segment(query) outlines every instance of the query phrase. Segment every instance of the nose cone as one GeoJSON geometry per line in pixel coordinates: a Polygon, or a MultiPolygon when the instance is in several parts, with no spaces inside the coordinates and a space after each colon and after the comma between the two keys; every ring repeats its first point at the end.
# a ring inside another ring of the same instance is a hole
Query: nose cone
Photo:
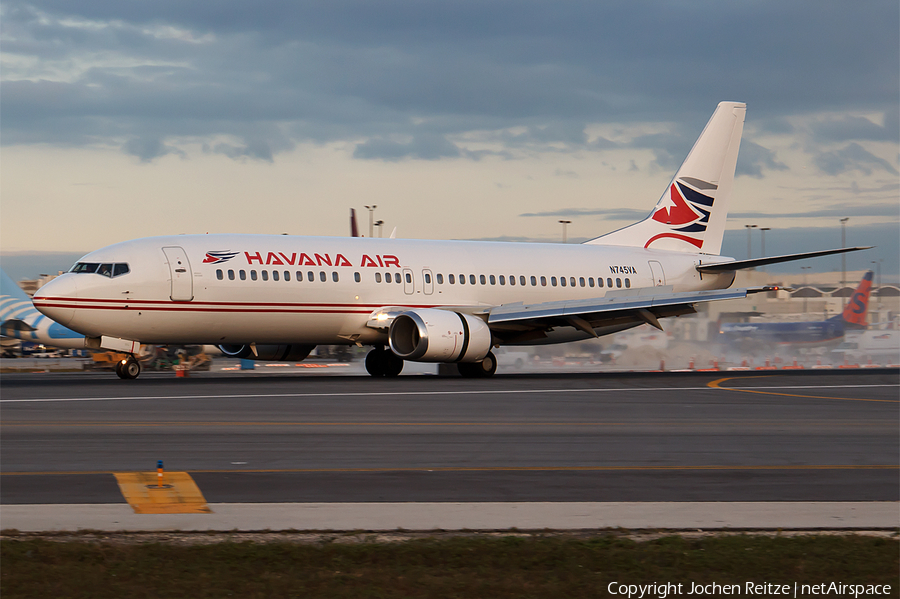
{"type": "Polygon", "coordinates": [[[64,274],[41,287],[33,297],[33,302],[36,308],[42,313],[63,326],[69,326],[75,314],[74,302],[78,297],[77,275],[64,274]]]}

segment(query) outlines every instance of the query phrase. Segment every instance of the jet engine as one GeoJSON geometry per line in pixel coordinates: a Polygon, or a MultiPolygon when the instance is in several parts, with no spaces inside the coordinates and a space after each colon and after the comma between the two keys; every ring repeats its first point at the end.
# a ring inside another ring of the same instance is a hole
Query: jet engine
{"type": "Polygon", "coordinates": [[[491,331],[485,322],[477,317],[441,309],[419,309],[403,312],[394,318],[389,331],[389,345],[394,354],[405,360],[425,362],[479,362],[488,354],[492,345],[491,331]]]}
{"type": "Polygon", "coordinates": [[[301,361],[306,358],[309,354],[316,346],[314,345],[291,344],[281,345],[258,345],[254,347],[250,345],[224,344],[216,346],[221,350],[223,354],[229,357],[236,358],[257,360],[292,361],[301,361]]]}

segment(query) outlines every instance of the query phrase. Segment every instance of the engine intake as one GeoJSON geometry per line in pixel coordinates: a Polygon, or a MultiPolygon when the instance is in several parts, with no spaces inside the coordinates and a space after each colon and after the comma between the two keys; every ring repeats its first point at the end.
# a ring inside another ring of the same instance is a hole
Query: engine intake
{"type": "Polygon", "coordinates": [[[258,360],[287,361],[301,361],[306,358],[309,354],[316,346],[312,345],[291,344],[281,345],[257,345],[255,354],[251,345],[224,344],[217,346],[224,355],[234,358],[258,360]]]}
{"type": "Polygon", "coordinates": [[[389,345],[394,354],[406,360],[425,362],[479,362],[488,354],[492,345],[492,337],[490,329],[484,321],[476,317],[446,310],[434,309],[418,309],[404,312],[394,318],[389,331],[389,345]]]}

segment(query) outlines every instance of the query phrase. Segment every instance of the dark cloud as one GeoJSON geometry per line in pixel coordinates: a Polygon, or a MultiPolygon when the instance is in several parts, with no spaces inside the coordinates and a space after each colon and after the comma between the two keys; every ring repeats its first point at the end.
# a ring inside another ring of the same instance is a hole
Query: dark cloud
{"type": "Polygon", "coordinates": [[[788,170],[787,166],[776,159],[775,152],[746,139],[742,140],[735,172],[735,176],[745,175],[757,178],[763,178],[763,169],[781,171],[788,170]]]}
{"type": "Polygon", "coordinates": [[[733,219],[749,219],[756,220],[790,218],[819,218],[832,217],[836,219],[846,217],[868,217],[875,216],[892,218],[895,222],[900,222],[900,205],[890,201],[886,203],[871,203],[861,204],[857,202],[849,202],[844,204],[825,207],[817,209],[804,210],[800,212],[791,212],[777,213],[753,211],[729,213],[729,217],[733,219]]]}
{"type": "Polygon", "coordinates": [[[867,175],[876,170],[883,170],[895,175],[900,174],[896,168],[883,159],[872,154],[856,143],[852,143],[842,148],[834,151],[818,153],[814,158],[814,162],[818,168],[827,174],[834,175],[854,171],[858,171],[867,175]]]}
{"type": "MultiPolygon", "coordinates": [[[[893,0],[858,3],[766,0],[750,3],[693,2],[673,3],[511,0],[446,2],[342,0],[324,3],[224,0],[212,4],[165,0],[10,0],[4,2],[2,36],[5,59],[0,107],[4,144],[37,143],[68,145],[111,144],[128,149],[133,140],[160,139],[160,150],[198,139],[237,159],[269,160],[297,143],[362,140],[355,155],[370,159],[480,157],[451,146],[454,134],[525,129],[524,133],[506,134],[505,148],[605,148],[614,145],[602,140],[587,146],[585,124],[639,122],[680,123],[670,135],[634,140],[635,146],[652,147],[659,168],[677,167],[715,106],[721,100],[748,101],[752,117],[770,132],[788,126],[788,116],[820,111],[888,114],[885,127],[848,118],[818,124],[810,135],[833,142],[896,140],[900,6],[893,0]],[[223,135],[239,139],[239,143],[213,141],[223,135]]],[[[753,177],[778,164],[759,155],[742,167],[753,177]]]]}

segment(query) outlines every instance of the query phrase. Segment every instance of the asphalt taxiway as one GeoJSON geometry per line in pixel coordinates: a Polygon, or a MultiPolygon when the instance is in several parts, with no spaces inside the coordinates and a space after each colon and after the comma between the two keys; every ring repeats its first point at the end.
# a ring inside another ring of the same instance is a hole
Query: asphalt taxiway
{"type": "Polygon", "coordinates": [[[772,525],[798,520],[803,506],[886,507],[894,517],[880,518],[883,526],[897,526],[900,495],[900,405],[897,369],[842,372],[587,373],[556,375],[504,375],[485,380],[424,376],[379,379],[345,376],[214,374],[183,379],[147,373],[135,381],[121,381],[107,374],[6,374],[0,382],[0,527],[15,528],[16,509],[111,506],[128,508],[113,473],[152,471],[160,459],[169,470],[188,472],[213,508],[237,505],[277,511],[276,505],[381,505],[381,509],[405,504],[408,516],[424,505],[482,506],[518,505],[520,513],[541,505],[558,510],[566,503],[574,512],[628,505],[681,505],[699,501],[698,513],[710,513],[711,501],[792,506],[795,514],[772,525]]]}

